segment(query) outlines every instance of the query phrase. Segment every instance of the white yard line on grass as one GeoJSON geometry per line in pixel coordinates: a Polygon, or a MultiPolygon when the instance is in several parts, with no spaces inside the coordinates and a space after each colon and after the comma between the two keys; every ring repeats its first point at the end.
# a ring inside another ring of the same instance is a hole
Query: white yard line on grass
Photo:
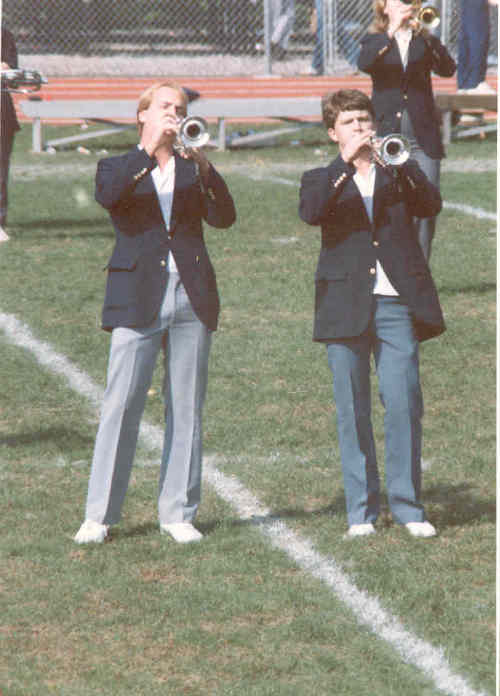
{"type": "MultiPolygon", "coordinates": [[[[350,608],[361,624],[367,627],[378,637],[387,641],[405,662],[421,670],[442,692],[451,696],[486,696],[484,692],[478,692],[471,688],[463,677],[453,672],[441,649],[433,646],[404,628],[401,622],[382,607],[377,599],[358,589],[332,558],[323,555],[316,551],[310,540],[296,533],[260,503],[258,499],[234,477],[223,474],[215,465],[219,457],[214,455],[204,458],[204,477],[217,493],[222,498],[233,507],[241,518],[250,520],[275,547],[285,552],[295,563],[328,586],[338,598],[350,608]]],[[[72,389],[89,400],[97,409],[100,405],[103,390],[65,356],[55,351],[50,344],[37,339],[28,327],[13,315],[0,313],[0,327],[9,342],[31,352],[42,366],[65,379],[72,389]]],[[[154,452],[162,451],[163,429],[143,421],[140,433],[144,445],[154,452]]]]}

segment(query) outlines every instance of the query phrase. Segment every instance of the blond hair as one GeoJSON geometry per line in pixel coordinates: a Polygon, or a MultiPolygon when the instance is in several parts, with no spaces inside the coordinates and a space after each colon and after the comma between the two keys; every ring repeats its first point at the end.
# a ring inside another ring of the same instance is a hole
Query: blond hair
{"type": "Polygon", "coordinates": [[[188,97],[184,89],[176,82],[172,80],[166,80],[166,81],[153,84],[149,87],[140,95],[137,108],[136,117],[138,130],[140,135],[142,134],[143,124],[139,119],[140,112],[147,110],[151,104],[155,93],[160,89],[166,87],[176,91],[181,97],[182,103],[185,113],[187,113],[188,97]]]}
{"type": "MultiPolygon", "coordinates": [[[[369,33],[382,33],[388,30],[387,29],[389,24],[389,18],[385,11],[386,4],[386,0],[373,0],[373,11],[374,17],[369,29],[369,33]]],[[[412,28],[417,34],[426,31],[417,21],[416,23],[412,23],[412,28]]],[[[421,0],[413,0],[412,4],[414,15],[421,6],[421,0]]]]}

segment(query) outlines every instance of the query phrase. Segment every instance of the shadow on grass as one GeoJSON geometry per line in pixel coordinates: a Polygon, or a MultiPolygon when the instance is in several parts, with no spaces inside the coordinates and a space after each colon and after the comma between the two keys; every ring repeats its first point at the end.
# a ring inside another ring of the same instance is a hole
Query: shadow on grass
{"type": "MultiPolygon", "coordinates": [[[[494,499],[488,500],[474,496],[470,491],[475,487],[471,484],[462,483],[455,486],[445,484],[434,486],[425,490],[423,494],[424,505],[432,506],[431,521],[441,532],[448,527],[463,527],[480,521],[496,523],[496,505],[494,499]]],[[[278,522],[307,520],[312,521],[316,519],[320,522],[321,518],[337,517],[346,523],[345,500],[342,491],[329,505],[313,510],[306,510],[298,508],[286,508],[271,512],[267,515],[256,515],[246,518],[214,519],[202,522],[196,522],[196,526],[202,534],[208,536],[222,528],[269,527],[278,522]]],[[[147,536],[158,531],[158,523],[148,522],[137,526],[122,530],[116,529],[115,536],[127,538],[147,536]]],[[[385,495],[381,495],[381,512],[378,523],[380,527],[389,527],[393,525],[385,495]]]]}
{"type": "Polygon", "coordinates": [[[442,530],[447,527],[465,526],[480,521],[495,524],[496,520],[496,503],[494,498],[489,499],[474,495],[473,490],[475,486],[471,483],[464,482],[456,485],[438,484],[426,489],[423,495],[424,504],[432,505],[432,523],[442,530]]]}
{"type": "Polygon", "coordinates": [[[463,286],[457,287],[438,286],[438,291],[440,296],[452,296],[462,294],[486,294],[490,292],[496,292],[496,284],[492,282],[482,282],[484,283],[471,284],[463,286]]]}
{"type": "Polygon", "coordinates": [[[15,434],[5,435],[0,434],[0,447],[5,445],[10,448],[20,447],[49,442],[61,442],[61,448],[69,452],[75,448],[92,447],[94,439],[83,435],[77,431],[64,428],[49,428],[45,430],[37,430],[15,434]]]}
{"type": "Polygon", "coordinates": [[[95,237],[110,238],[114,237],[113,228],[108,220],[101,217],[81,219],[68,218],[52,219],[44,219],[25,221],[17,221],[12,224],[12,237],[28,237],[32,238],[41,236],[55,238],[74,236],[82,237],[95,237]],[[80,228],[92,228],[92,231],[80,231],[80,228]],[[58,232],[58,230],[64,230],[67,232],[58,232]],[[47,234],[54,231],[54,234],[47,234]]]}

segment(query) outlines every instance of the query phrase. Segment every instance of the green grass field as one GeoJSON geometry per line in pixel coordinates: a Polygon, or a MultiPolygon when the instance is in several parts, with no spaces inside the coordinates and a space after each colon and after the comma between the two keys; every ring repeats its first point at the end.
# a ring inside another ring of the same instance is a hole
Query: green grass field
{"type": "MultiPolygon", "coordinates": [[[[320,129],[309,129],[295,146],[285,140],[274,147],[210,155],[231,186],[239,221],[227,231],[206,228],[206,238],[217,273],[222,305],[220,329],[214,338],[205,419],[205,450],[224,474],[233,475],[277,517],[342,569],[356,587],[373,597],[417,638],[441,650],[452,670],[469,684],[469,692],[451,683],[439,686],[430,674],[405,661],[383,637],[361,624],[332,590],[271,545],[255,524],[243,519],[207,485],[197,523],[206,536],[200,545],[178,546],[158,533],[156,510],[159,452],[141,444],[122,520],[104,545],[79,547],[71,540],[81,523],[98,414],[95,406],[1,331],[0,458],[2,533],[0,540],[0,693],[4,696],[176,695],[259,696],[419,696],[493,694],[495,690],[495,411],[496,221],[445,208],[440,216],[431,265],[447,320],[448,332],[421,347],[421,367],[425,404],[423,497],[429,519],[438,527],[439,537],[429,540],[413,539],[392,523],[386,507],[379,522],[379,533],[369,539],[344,541],[346,522],[330,375],[323,346],[312,343],[313,276],[320,242],[319,230],[305,226],[297,216],[298,188],[301,172],[335,156],[320,129]]],[[[120,153],[135,141],[132,133],[85,145],[93,151],[87,156],[68,150],[53,156],[29,153],[31,130],[26,125],[17,138],[10,171],[9,242],[0,246],[0,313],[15,315],[37,338],[65,356],[97,384],[104,386],[109,336],[98,328],[105,281],[104,267],[114,241],[106,213],[93,200],[93,182],[98,148],[120,153]]],[[[496,139],[451,144],[441,179],[444,201],[496,211],[496,139]]],[[[161,374],[157,369],[144,419],[158,427],[162,425],[161,374]]],[[[374,416],[380,468],[383,476],[383,416],[374,385],[374,416]]],[[[54,137],[76,129],[46,129],[54,137]]]]}

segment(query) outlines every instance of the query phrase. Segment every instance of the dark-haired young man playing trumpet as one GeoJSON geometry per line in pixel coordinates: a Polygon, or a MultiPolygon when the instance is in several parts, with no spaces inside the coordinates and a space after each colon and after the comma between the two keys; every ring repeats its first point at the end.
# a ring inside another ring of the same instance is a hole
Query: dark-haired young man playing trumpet
{"type": "Polygon", "coordinates": [[[385,408],[385,439],[386,479],[389,504],[394,521],[405,526],[412,536],[428,537],[436,535],[436,529],[426,520],[421,500],[421,421],[423,410],[419,373],[419,342],[441,334],[445,328],[437,293],[414,226],[413,217],[435,216],[442,206],[439,192],[427,179],[416,162],[410,159],[397,168],[375,164],[373,151],[374,113],[370,98],[356,90],[341,90],[323,98],[323,119],[330,139],[339,145],[339,155],[330,165],[305,172],[301,184],[299,214],[307,224],[321,226],[321,248],[316,274],[314,340],[325,343],[333,379],[339,440],[350,537],[372,534],[379,512],[379,480],[371,418],[370,381],[370,357],[373,352],[378,376],[380,397],[385,408]]]}

